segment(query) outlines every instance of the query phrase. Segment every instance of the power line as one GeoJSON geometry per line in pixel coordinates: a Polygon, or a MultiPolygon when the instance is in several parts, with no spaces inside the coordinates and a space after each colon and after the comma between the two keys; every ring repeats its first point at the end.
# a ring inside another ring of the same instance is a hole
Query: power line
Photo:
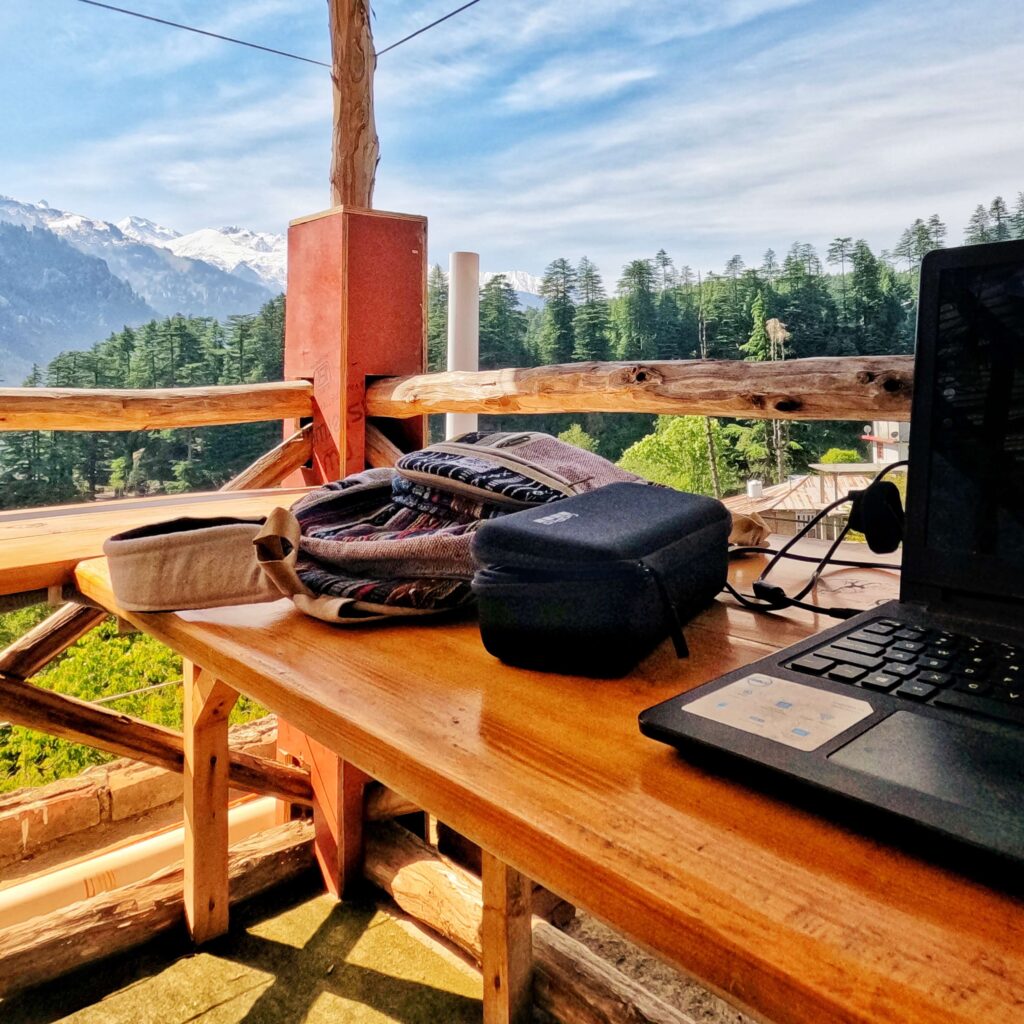
{"type": "Polygon", "coordinates": [[[120,13],[197,34],[278,55],[328,68],[332,66],[324,62],[243,40],[200,29],[194,27],[104,3],[94,0],[78,0],[78,2],[120,13]]]}
{"type": "Polygon", "coordinates": [[[375,57],[378,57],[392,50],[415,37],[438,25],[479,2],[479,0],[470,0],[468,2],[431,23],[420,28],[412,33],[383,49],[376,51],[375,57]]]}
{"type": "MultiPolygon", "coordinates": [[[[76,0],[81,3],[145,20],[170,27],[215,39],[331,69],[332,65],[325,62],[202,29],[94,0],[76,0]]],[[[382,55],[475,5],[480,0],[470,0],[468,2],[375,53],[375,58],[382,55]]]]}

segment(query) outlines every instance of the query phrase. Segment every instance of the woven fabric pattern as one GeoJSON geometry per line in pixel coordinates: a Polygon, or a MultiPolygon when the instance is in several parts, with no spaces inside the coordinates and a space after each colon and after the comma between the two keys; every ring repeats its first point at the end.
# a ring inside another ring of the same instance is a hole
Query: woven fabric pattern
{"type": "Polygon", "coordinates": [[[470,585],[475,566],[470,552],[471,537],[482,522],[522,507],[543,504],[615,481],[643,482],[602,458],[540,433],[476,433],[402,457],[396,469],[372,469],[325,486],[304,497],[291,508],[301,528],[300,550],[296,570],[302,583],[317,595],[348,598],[369,606],[414,610],[456,608],[472,600],[470,585]]]}

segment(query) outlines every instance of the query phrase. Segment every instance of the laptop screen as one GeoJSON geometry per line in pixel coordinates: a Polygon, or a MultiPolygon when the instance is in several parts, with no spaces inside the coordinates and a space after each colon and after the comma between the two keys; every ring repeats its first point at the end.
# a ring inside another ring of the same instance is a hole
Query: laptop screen
{"type": "Polygon", "coordinates": [[[1024,596],[1024,245],[1017,242],[941,251],[930,256],[923,267],[910,453],[908,570],[935,585],[995,596],[1024,596]]]}

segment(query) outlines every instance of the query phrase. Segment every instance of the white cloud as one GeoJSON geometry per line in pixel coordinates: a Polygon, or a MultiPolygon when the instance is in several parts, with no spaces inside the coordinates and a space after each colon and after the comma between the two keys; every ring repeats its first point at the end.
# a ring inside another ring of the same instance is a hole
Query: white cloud
{"type": "Polygon", "coordinates": [[[606,118],[543,140],[532,138],[508,144],[463,172],[458,164],[444,183],[385,179],[388,205],[424,212],[431,217],[432,251],[480,247],[488,264],[517,266],[536,272],[554,256],[589,254],[612,279],[624,261],[664,245],[685,261],[717,269],[737,249],[754,261],[768,245],[783,250],[795,238],[822,244],[837,233],[865,237],[877,248],[892,246],[900,230],[915,217],[937,212],[949,223],[951,243],[957,241],[973,205],[1000,191],[1011,195],[1024,186],[1020,174],[1024,146],[1012,98],[1024,95],[1024,49],[1017,38],[965,54],[899,61],[900,36],[883,45],[894,23],[864,18],[839,39],[825,35],[802,38],[762,53],[694,97],[691,86],[658,79],[658,88],[606,118]]]}
{"type": "Polygon", "coordinates": [[[279,232],[298,213],[327,206],[329,198],[330,85],[314,72],[301,75],[286,89],[244,90],[218,107],[196,114],[156,118],[112,137],[70,147],[59,166],[11,169],[6,176],[7,188],[17,196],[48,196],[53,204],[114,221],[129,213],[141,214],[184,231],[232,222],[279,232]]]}
{"type": "Polygon", "coordinates": [[[653,67],[615,67],[622,62],[622,57],[613,51],[604,51],[568,59],[558,58],[519,78],[502,96],[502,103],[511,110],[532,111],[556,108],[579,103],[609,98],[622,92],[632,85],[654,78],[658,71],[653,67]]]}

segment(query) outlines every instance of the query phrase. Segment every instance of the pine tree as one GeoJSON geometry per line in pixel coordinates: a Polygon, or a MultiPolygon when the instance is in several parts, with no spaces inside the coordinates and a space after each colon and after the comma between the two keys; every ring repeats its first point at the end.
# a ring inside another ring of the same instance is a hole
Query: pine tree
{"type": "Polygon", "coordinates": [[[427,305],[428,370],[437,371],[445,369],[447,365],[447,339],[448,299],[449,295],[447,277],[440,264],[434,264],[429,271],[427,282],[427,305]]]}
{"type": "Polygon", "coordinates": [[[983,205],[979,204],[974,211],[965,230],[964,240],[966,244],[977,244],[992,241],[992,230],[990,214],[983,205]]]}
{"type": "Polygon", "coordinates": [[[1006,241],[1012,237],[1010,212],[1005,201],[1001,196],[997,196],[992,201],[988,211],[991,223],[991,241],[1006,241]]]}
{"type": "Polygon", "coordinates": [[[663,292],[677,283],[677,277],[673,262],[663,247],[656,254],[654,263],[657,273],[657,286],[659,292],[663,292]]]}
{"type": "Polygon", "coordinates": [[[651,359],[654,355],[654,344],[656,336],[656,309],[654,299],[654,272],[649,260],[633,260],[625,266],[618,285],[620,298],[616,304],[613,316],[618,337],[619,357],[628,360],[651,359]]]}
{"type": "Polygon", "coordinates": [[[601,361],[607,359],[609,354],[609,306],[601,277],[595,265],[586,257],[582,257],[577,268],[577,291],[580,302],[576,309],[573,325],[574,338],[573,359],[581,361],[601,361]]]}
{"type": "Polygon", "coordinates": [[[773,286],[779,275],[780,270],[776,254],[772,248],[767,249],[762,258],[761,274],[769,286],[773,286]]]}
{"type": "Polygon", "coordinates": [[[833,265],[838,263],[840,267],[841,303],[843,317],[846,317],[846,263],[852,252],[852,237],[836,237],[829,246],[827,253],[828,262],[833,265]]]}
{"type": "Polygon", "coordinates": [[[725,266],[725,276],[732,282],[733,290],[733,298],[737,297],[737,282],[745,268],[745,264],[740,254],[735,254],[727,262],[725,266]]]}
{"type": "Polygon", "coordinates": [[[489,280],[481,291],[479,309],[480,369],[490,369],[521,366],[526,362],[525,342],[526,320],[521,310],[516,293],[503,274],[499,274],[489,280]]]}
{"type": "Polygon", "coordinates": [[[546,364],[568,363],[573,357],[574,341],[573,322],[576,310],[574,299],[576,288],[576,270],[566,258],[558,258],[547,266],[541,285],[541,294],[545,299],[540,340],[541,357],[546,364]]]}
{"type": "Polygon", "coordinates": [[[935,249],[944,247],[946,236],[947,238],[947,226],[940,218],[938,214],[934,213],[929,218],[927,223],[930,242],[930,248],[935,249]]]}
{"type": "Polygon", "coordinates": [[[752,329],[748,341],[739,347],[747,361],[765,361],[771,359],[771,342],[766,327],[765,306],[763,292],[759,291],[755,299],[752,309],[752,329]]]}
{"type": "Polygon", "coordinates": [[[841,354],[834,349],[843,345],[843,335],[838,329],[839,320],[836,304],[821,269],[821,263],[812,245],[797,242],[790,249],[785,259],[777,298],[773,302],[773,314],[785,323],[792,336],[792,354],[797,357],[826,354],[841,354]]]}
{"type": "Polygon", "coordinates": [[[683,358],[681,330],[681,313],[674,289],[665,289],[658,294],[656,300],[655,331],[654,348],[658,359],[676,359],[683,358]]]}
{"type": "Polygon", "coordinates": [[[1019,239],[1024,239],[1024,192],[1019,192],[1017,198],[1011,222],[1012,227],[1013,237],[1019,239]]]}

